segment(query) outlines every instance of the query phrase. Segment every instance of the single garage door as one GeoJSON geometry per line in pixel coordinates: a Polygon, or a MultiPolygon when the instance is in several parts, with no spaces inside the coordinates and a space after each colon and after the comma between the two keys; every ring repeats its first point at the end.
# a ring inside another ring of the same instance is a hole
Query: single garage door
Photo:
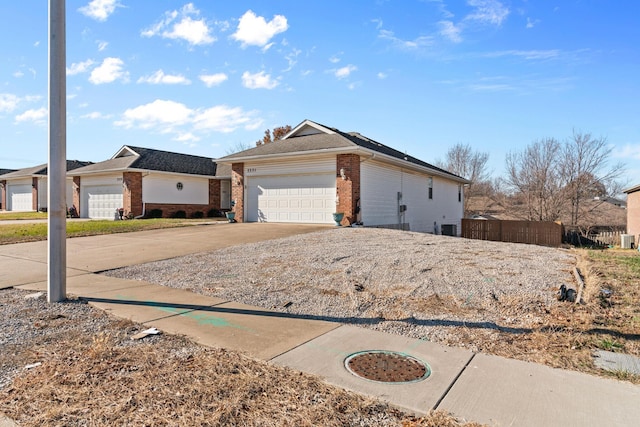
{"type": "Polygon", "coordinates": [[[90,186],[82,187],[82,216],[85,217],[99,219],[114,219],[116,209],[122,208],[123,202],[122,185],[99,185],[97,186],[90,186]]]}
{"type": "Polygon", "coordinates": [[[7,210],[16,211],[33,211],[32,185],[28,184],[15,184],[13,185],[7,185],[7,203],[8,205],[7,210]]]}
{"type": "Polygon", "coordinates": [[[309,223],[333,223],[332,214],[335,210],[336,180],[334,173],[317,175],[275,176],[249,177],[248,181],[247,208],[247,221],[252,222],[286,222],[309,223]]]}

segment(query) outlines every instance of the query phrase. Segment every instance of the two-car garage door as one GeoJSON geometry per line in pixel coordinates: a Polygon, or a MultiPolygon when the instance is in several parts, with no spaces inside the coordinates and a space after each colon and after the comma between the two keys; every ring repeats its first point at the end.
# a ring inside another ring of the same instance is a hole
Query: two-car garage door
{"type": "Polygon", "coordinates": [[[327,174],[272,176],[252,176],[247,179],[247,197],[246,202],[247,222],[285,222],[308,223],[332,223],[332,214],[335,210],[336,192],[336,179],[334,173],[327,174]]]}

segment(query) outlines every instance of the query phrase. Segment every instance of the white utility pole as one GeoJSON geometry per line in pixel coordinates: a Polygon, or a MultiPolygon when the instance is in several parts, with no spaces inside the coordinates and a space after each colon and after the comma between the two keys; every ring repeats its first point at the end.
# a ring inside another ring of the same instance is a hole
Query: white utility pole
{"type": "Polygon", "coordinates": [[[59,302],[66,299],[66,214],[67,210],[66,201],[66,59],[65,16],[65,0],[49,0],[49,144],[48,167],[48,302],[59,302]]]}

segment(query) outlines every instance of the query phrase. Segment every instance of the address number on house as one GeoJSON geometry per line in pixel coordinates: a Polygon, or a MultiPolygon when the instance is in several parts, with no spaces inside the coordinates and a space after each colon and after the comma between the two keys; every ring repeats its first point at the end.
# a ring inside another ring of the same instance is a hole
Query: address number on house
{"type": "Polygon", "coordinates": [[[247,168],[247,173],[250,173],[257,172],[257,168],[247,168]]]}

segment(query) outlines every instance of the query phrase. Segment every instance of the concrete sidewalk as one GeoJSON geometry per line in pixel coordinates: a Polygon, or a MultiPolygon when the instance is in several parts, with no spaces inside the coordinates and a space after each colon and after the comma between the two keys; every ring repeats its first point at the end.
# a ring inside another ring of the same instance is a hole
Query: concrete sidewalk
{"type": "MultiPolygon", "coordinates": [[[[169,333],[183,334],[204,345],[225,347],[302,371],[320,375],[330,383],[385,400],[397,406],[422,414],[433,408],[446,410],[466,419],[498,426],[636,426],[640,417],[640,387],[631,384],[509,359],[475,353],[461,349],[316,319],[312,316],[290,315],[143,282],[106,277],[95,273],[104,270],[239,244],[325,229],[327,227],[275,224],[220,224],[207,226],[72,239],[68,241],[68,270],[67,291],[116,316],[133,320],[169,333]],[[368,350],[397,352],[425,362],[432,373],[422,381],[392,384],[370,381],[354,375],[345,368],[345,359],[351,355],[368,350]]],[[[46,242],[0,246],[0,283],[32,290],[46,290],[46,242]]]]}

